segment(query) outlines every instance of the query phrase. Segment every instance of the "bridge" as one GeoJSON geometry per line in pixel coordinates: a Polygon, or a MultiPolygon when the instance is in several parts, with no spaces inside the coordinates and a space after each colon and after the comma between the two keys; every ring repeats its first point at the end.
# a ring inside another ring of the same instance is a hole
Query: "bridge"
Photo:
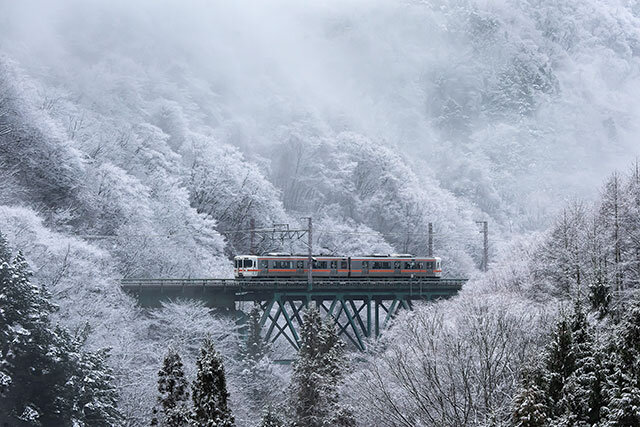
{"type": "Polygon", "coordinates": [[[416,301],[427,301],[450,297],[460,290],[466,279],[435,279],[429,278],[395,279],[369,278],[365,279],[315,279],[311,287],[306,280],[284,279],[239,280],[229,279],[123,279],[120,284],[123,290],[136,297],[142,307],[160,307],[162,300],[189,299],[202,300],[209,307],[235,313],[241,322],[247,315],[237,308],[238,302],[252,302],[260,306],[263,313],[260,322],[266,333],[264,339],[269,342],[285,338],[294,349],[299,349],[300,338],[298,333],[302,320],[302,310],[313,302],[323,315],[334,320],[339,334],[358,349],[365,350],[368,340],[375,339],[401,309],[411,310],[416,301]]]}

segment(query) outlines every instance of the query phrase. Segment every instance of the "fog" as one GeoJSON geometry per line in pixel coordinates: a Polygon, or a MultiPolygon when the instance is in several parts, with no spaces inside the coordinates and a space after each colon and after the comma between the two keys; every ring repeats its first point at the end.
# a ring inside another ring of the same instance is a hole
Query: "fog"
{"type": "Polygon", "coordinates": [[[315,1],[71,1],[54,2],[1,1],[0,29],[2,53],[41,86],[36,91],[60,91],[83,107],[136,120],[150,116],[146,103],[163,99],[182,111],[188,127],[210,135],[217,141],[238,146],[248,159],[260,163],[269,177],[278,176],[277,154],[295,134],[297,139],[330,138],[346,130],[401,152],[425,185],[432,182],[502,223],[512,222],[530,230],[545,225],[549,214],[566,198],[595,196],[594,187],[616,168],[624,168],[640,151],[637,139],[640,86],[638,76],[640,33],[637,2],[569,1],[315,1]]]}

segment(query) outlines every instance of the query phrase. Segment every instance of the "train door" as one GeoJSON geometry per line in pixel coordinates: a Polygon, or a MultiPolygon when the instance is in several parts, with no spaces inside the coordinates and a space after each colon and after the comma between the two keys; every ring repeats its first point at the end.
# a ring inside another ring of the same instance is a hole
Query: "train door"
{"type": "Polygon", "coordinates": [[[304,260],[297,260],[296,262],[295,260],[296,266],[296,275],[299,276],[304,276],[304,272],[305,262],[304,260]]]}
{"type": "Polygon", "coordinates": [[[369,272],[369,261],[362,261],[362,275],[364,276],[368,276],[369,272]]]}
{"type": "Polygon", "coordinates": [[[344,258],[339,261],[340,265],[339,264],[338,276],[345,277],[349,275],[348,259],[344,258]]]}
{"type": "Polygon", "coordinates": [[[403,262],[395,260],[397,261],[393,261],[394,276],[401,276],[401,265],[402,263],[403,262]]]}
{"type": "Polygon", "coordinates": [[[335,277],[338,275],[338,260],[332,260],[329,262],[330,276],[335,277]]]}
{"type": "Polygon", "coordinates": [[[259,276],[266,276],[268,275],[269,267],[269,261],[266,259],[260,259],[259,262],[259,276]]]}

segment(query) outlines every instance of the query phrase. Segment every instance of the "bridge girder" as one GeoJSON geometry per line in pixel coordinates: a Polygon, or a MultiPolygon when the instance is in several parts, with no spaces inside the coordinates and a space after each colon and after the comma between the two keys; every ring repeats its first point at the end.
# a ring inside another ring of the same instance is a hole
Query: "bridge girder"
{"type": "Polygon", "coordinates": [[[415,301],[427,301],[451,296],[458,292],[465,280],[461,279],[429,280],[378,280],[326,281],[314,283],[313,289],[308,290],[304,281],[273,280],[269,282],[258,282],[206,279],[131,279],[122,281],[122,288],[137,297],[142,306],[160,306],[160,300],[181,299],[202,299],[211,307],[235,312],[240,325],[246,320],[246,314],[236,307],[242,302],[254,302],[262,309],[261,325],[266,332],[264,338],[267,342],[275,342],[279,339],[284,339],[297,351],[300,344],[299,330],[302,323],[302,311],[312,303],[318,308],[323,316],[334,321],[338,334],[359,350],[366,350],[368,341],[378,337],[400,310],[412,310],[415,301]]]}

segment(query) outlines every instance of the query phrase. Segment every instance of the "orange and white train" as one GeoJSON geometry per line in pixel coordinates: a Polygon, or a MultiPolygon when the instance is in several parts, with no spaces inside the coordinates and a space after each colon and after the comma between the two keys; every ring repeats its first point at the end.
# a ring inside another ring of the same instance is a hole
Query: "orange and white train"
{"type": "MultiPolygon", "coordinates": [[[[342,256],[325,256],[321,255],[313,256],[312,274],[314,278],[437,278],[442,277],[441,259],[437,257],[418,257],[408,254],[392,254],[390,255],[377,255],[346,257],[342,256]]],[[[234,271],[235,277],[240,279],[267,278],[281,278],[302,279],[308,277],[308,256],[302,255],[293,255],[282,253],[270,253],[266,255],[239,255],[234,258],[234,271]]]]}

